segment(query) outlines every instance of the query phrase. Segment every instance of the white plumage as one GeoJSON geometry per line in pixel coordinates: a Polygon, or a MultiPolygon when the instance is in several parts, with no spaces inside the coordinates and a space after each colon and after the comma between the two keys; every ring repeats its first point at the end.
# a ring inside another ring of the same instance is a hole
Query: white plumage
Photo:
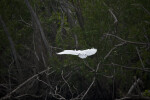
{"type": "Polygon", "coordinates": [[[56,54],[60,55],[67,54],[73,55],[77,55],[81,58],[84,59],[88,56],[94,55],[97,51],[97,49],[93,48],[92,49],[80,50],[65,50],[56,54]]]}

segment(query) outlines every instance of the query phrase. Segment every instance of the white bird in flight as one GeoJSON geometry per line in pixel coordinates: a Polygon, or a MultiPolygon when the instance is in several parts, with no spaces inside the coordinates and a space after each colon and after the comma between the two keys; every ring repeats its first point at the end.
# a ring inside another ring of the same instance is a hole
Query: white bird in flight
{"type": "Polygon", "coordinates": [[[65,50],[56,54],[61,55],[66,54],[73,55],[77,55],[81,58],[84,59],[88,56],[94,55],[97,51],[97,49],[93,48],[92,49],[80,50],[65,50]]]}

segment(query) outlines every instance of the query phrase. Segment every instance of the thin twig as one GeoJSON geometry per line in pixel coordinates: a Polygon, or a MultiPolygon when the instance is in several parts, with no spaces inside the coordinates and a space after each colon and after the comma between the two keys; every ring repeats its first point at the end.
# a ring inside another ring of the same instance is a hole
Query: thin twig
{"type": "Polygon", "coordinates": [[[48,47],[55,49],[64,50],[62,48],[51,46],[48,47]]]}
{"type": "Polygon", "coordinates": [[[146,45],[148,43],[136,42],[125,40],[115,35],[111,34],[109,34],[107,33],[106,35],[114,37],[126,43],[134,44],[139,45],[146,45]]]}
{"type": "Polygon", "coordinates": [[[85,62],[87,61],[83,60],[85,65],[93,72],[96,71],[88,65],[89,64],[85,62]]]}
{"type": "Polygon", "coordinates": [[[111,65],[119,66],[126,69],[137,70],[143,71],[146,72],[150,72],[150,69],[146,68],[148,69],[144,68],[146,69],[135,67],[128,67],[121,65],[112,63],[111,65]]]}
{"type": "Polygon", "coordinates": [[[49,87],[51,87],[49,84],[40,79],[39,78],[38,76],[37,79],[40,83],[41,82],[49,87]]]}
{"type": "Polygon", "coordinates": [[[82,97],[81,100],[85,99],[84,98],[87,94],[90,89],[94,83],[95,81],[95,77],[94,77],[92,82],[82,97]]]}
{"type": "Polygon", "coordinates": [[[129,97],[125,97],[118,99],[114,99],[117,100],[150,100],[150,97],[141,96],[137,95],[133,95],[129,97]]]}
{"type": "Polygon", "coordinates": [[[67,85],[69,89],[69,90],[73,97],[73,94],[71,90],[71,88],[69,84],[65,79],[63,76],[63,69],[61,74],[62,78],[67,85]]]}
{"type": "Polygon", "coordinates": [[[66,100],[63,96],[57,93],[58,88],[56,87],[58,86],[55,86],[55,90],[54,93],[50,92],[49,94],[50,94],[55,98],[59,100],[66,100]]]}
{"type": "Polygon", "coordinates": [[[29,27],[30,27],[32,26],[33,25],[28,23],[24,20],[23,20],[22,16],[20,16],[20,20],[19,21],[24,23],[29,27]]]}
{"type": "Polygon", "coordinates": [[[78,38],[76,34],[74,34],[75,42],[76,50],[78,47],[78,38]]]}
{"type": "Polygon", "coordinates": [[[11,70],[11,66],[14,62],[14,59],[12,59],[13,61],[10,63],[8,71],[9,76],[8,74],[9,78],[9,90],[11,91],[12,90],[11,83],[11,77],[10,79],[11,76],[11,72],[10,74],[11,70]]]}
{"type": "Polygon", "coordinates": [[[143,68],[144,70],[145,68],[144,64],[141,58],[141,56],[137,47],[136,46],[136,50],[140,60],[141,64],[143,68]]]}
{"type": "Polygon", "coordinates": [[[104,58],[104,61],[112,52],[112,51],[116,49],[116,48],[125,44],[125,42],[124,42],[122,43],[121,43],[117,45],[114,45],[116,46],[112,48],[107,54],[104,58]]]}
{"type": "Polygon", "coordinates": [[[139,4],[132,4],[130,5],[138,6],[143,8],[145,12],[147,12],[150,17],[150,13],[143,5],[139,4]]]}
{"type": "Polygon", "coordinates": [[[112,77],[113,83],[113,90],[112,99],[116,98],[115,97],[115,79],[116,69],[114,67],[113,79],[112,77]]]}
{"type": "Polygon", "coordinates": [[[96,68],[95,72],[97,73],[99,69],[100,63],[102,62],[99,62],[96,68]]]}
{"type": "Polygon", "coordinates": [[[24,95],[20,95],[14,98],[18,99],[21,98],[25,96],[30,96],[35,98],[39,98],[43,96],[41,95],[37,95],[39,96],[35,95],[27,94],[22,94],[24,95]]]}

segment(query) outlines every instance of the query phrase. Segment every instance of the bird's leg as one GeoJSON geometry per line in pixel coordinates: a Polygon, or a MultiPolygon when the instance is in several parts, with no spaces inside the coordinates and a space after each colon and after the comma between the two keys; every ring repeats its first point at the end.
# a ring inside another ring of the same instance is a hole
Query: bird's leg
{"type": "Polygon", "coordinates": [[[96,71],[94,69],[90,67],[88,63],[85,63],[87,62],[83,59],[85,65],[91,70],[92,70],[92,72],[96,71]]]}

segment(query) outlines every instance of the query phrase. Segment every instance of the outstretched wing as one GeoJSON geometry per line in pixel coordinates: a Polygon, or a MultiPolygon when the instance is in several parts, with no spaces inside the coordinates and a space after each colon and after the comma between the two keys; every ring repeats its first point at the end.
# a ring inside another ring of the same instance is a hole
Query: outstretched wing
{"type": "Polygon", "coordinates": [[[91,49],[83,50],[84,53],[88,56],[94,55],[97,51],[97,49],[93,48],[91,49]]]}
{"type": "Polygon", "coordinates": [[[60,55],[65,54],[76,55],[80,54],[75,50],[65,50],[63,51],[58,53],[56,53],[60,55]]]}

